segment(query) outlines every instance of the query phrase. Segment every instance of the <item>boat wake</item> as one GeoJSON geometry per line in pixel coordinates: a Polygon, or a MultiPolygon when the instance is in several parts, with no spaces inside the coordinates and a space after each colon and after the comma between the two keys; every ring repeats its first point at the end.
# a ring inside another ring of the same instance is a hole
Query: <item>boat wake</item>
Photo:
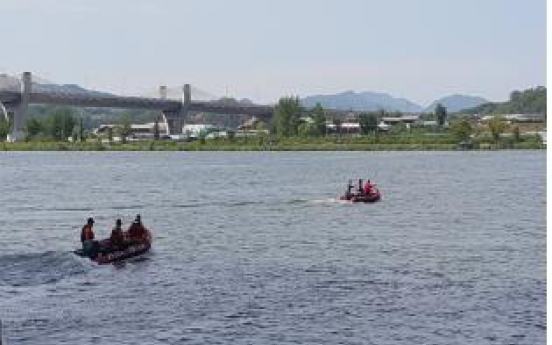
{"type": "Polygon", "coordinates": [[[47,251],[49,252],[22,254],[6,255],[0,256],[0,286],[10,286],[14,287],[33,286],[58,282],[66,277],[84,273],[89,269],[88,263],[75,257],[72,253],[66,252],[59,252],[47,251]]]}
{"type": "Polygon", "coordinates": [[[308,202],[312,204],[325,205],[348,205],[352,204],[348,201],[346,200],[341,200],[338,198],[327,198],[323,199],[317,199],[311,200],[308,202]]]}
{"type": "Polygon", "coordinates": [[[348,201],[344,201],[334,197],[335,198],[306,199],[308,198],[283,199],[285,200],[277,199],[278,200],[271,199],[248,201],[204,202],[192,202],[184,204],[175,204],[168,206],[174,208],[190,208],[213,207],[222,207],[226,208],[243,207],[269,207],[290,205],[307,207],[317,205],[352,204],[348,201]]]}

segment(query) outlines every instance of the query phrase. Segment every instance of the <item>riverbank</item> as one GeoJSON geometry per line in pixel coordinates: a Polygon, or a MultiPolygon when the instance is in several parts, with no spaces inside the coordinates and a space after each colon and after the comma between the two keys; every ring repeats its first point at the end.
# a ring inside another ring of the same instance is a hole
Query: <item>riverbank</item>
{"type": "MultiPolygon", "coordinates": [[[[449,151],[461,149],[458,144],[449,142],[385,142],[381,143],[368,142],[364,140],[347,138],[342,140],[329,139],[306,140],[306,139],[266,140],[251,139],[247,140],[231,140],[221,139],[215,140],[187,142],[155,141],[145,141],[124,143],[76,142],[30,142],[0,143],[0,150],[7,151],[449,151]]],[[[498,144],[482,143],[474,143],[471,150],[520,149],[546,149],[539,141],[529,141],[513,142],[509,141],[498,144]]]]}

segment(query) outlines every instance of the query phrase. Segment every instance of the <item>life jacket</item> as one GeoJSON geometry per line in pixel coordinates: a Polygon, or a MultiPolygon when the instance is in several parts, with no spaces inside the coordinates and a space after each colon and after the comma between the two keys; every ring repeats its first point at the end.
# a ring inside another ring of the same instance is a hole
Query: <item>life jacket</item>
{"type": "Polygon", "coordinates": [[[111,234],[111,235],[110,239],[112,244],[119,244],[123,243],[124,239],[124,235],[123,234],[122,229],[118,228],[114,228],[111,234]]]}
{"type": "Polygon", "coordinates": [[[83,242],[89,240],[93,240],[94,238],[94,234],[91,226],[87,224],[82,228],[81,237],[81,242],[83,242]]]}
{"type": "Polygon", "coordinates": [[[145,228],[140,224],[132,224],[129,229],[128,233],[130,238],[138,239],[142,239],[145,235],[145,228]]]}

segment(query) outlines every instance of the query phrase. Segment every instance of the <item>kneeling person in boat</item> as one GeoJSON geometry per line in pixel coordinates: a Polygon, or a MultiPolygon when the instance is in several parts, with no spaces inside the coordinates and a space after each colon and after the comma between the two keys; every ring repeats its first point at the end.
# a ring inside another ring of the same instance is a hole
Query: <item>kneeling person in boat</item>
{"type": "Polygon", "coordinates": [[[129,242],[134,243],[139,243],[143,241],[147,238],[147,233],[146,229],[142,224],[140,215],[137,215],[135,219],[129,228],[128,232],[128,236],[129,242]]]}
{"type": "Polygon", "coordinates": [[[122,223],[121,219],[117,219],[116,224],[111,233],[110,240],[111,247],[116,250],[119,249],[123,249],[127,246],[126,245],[122,228],[122,223]]]}

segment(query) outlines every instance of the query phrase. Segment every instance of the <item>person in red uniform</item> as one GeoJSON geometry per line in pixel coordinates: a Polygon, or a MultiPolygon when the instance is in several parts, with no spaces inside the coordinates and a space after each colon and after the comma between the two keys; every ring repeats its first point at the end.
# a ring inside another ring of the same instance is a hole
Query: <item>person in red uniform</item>
{"type": "Polygon", "coordinates": [[[367,195],[371,195],[373,190],[373,186],[368,178],[364,186],[364,193],[367,195]]]}

